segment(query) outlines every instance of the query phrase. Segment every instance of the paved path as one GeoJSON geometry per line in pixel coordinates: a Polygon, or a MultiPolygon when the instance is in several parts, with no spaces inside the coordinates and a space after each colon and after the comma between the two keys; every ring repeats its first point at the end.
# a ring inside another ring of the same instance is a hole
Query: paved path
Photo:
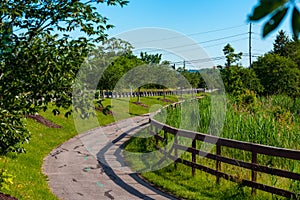
{"type": "Polygon", "coordinates": [[[77,136],[64,143],[52,151],[44,160],[43,171],[48,177],[49,184],[52,191],[59,199],[70,200],[96,200],[109,199],[123,200],[146,199],[175,199],[174,197],[167,195],[152,187],[138,177],[136,173],[132,173],[129,168],[125,166],[122,157],[122,144],[129,139],[131,135],[145,127],[149,118],[148,114],[128,119],[100,128],[94,129],[86,133],[77,136]]]}

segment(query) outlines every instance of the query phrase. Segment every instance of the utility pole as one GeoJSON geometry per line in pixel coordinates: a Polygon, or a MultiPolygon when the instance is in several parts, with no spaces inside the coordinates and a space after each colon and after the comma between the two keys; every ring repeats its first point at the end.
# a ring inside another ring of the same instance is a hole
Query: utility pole
{"type": "Polygon", "coordinates": [[[250,23],[249,26],[249,66],[251,69],[252,65],[252,23],[250,23]]]}

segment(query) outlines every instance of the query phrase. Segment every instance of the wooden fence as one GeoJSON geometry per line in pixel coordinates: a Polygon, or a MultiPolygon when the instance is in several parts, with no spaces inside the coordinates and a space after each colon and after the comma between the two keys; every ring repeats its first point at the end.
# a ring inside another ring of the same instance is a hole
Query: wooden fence
{"type": "MultiPolygon", "coordinates": [[[[183,164],[192,168],[192,175],[194,176],[197,169],[216,176],[216,181],[218,184],[221,178],[231,181],[240,183],[245,186],[248,186],[252,188],[252,193],[255,194],[257,189],[289,198],[296,199],[300,199],[300,190],[297,195],[295,192],[282,189],[260,183],[257,182],[257,172],[261,172],[267,174],[287,178],[294,180],[300,181],[300,174],[293,172],[281,169],[270,167],[258,162],[258,154],[276,157],[285,158],[298,161],[300,160],[300,151],[281,148],[234,140],[214,136],[196,132],[178,129],[159,122],[153,119],[150,119],[150,134],[154,136],[156,140],[157,149],[160,141],[166,142],[169,133],[174,136],[174,141],[172,147],[168,152],[162,148],[159,149],[163,154],[174,161],[174,164],[179,163],[183,164]],[[244,161],[222,156],[222,147],[226,147],[236,149],[243,150],[251,153],[251,162],[244,161]],[[246,169],[251,170],[251,180],[249,180],[231,175],[223,171],[222,172],[221,163],[224,163],[246,169]],[[197,141],[199,141],[215,145],[216,153],[206,152],[197,149],[197,141]],[[211,168],[196,162],[196,156],[204,157],[215,161],[215,168],[211,168]],[[178,156],[178,150],[188,152],[192,154],[192,160],[186,160],[178,156]],[[192,140],[191,146],[183,146],[178,143],[180,137],[184,138],[188,138],[192,140]],[[162,136],[157,133],[163,131],[162,136]]],[[[176,107],[176,104],[172,105],[176,107]]]]}
{"type": "Polygon", "coordinates": [[[108,91],[102,91],[100,92],[100,96],[103,98],[121,98],[143,96],[155,96],[174,95],[193,94],[204,92],[210,92],[215,91],[215,89],[213,90],[202,88],[196,88],[192,89],[170,90],[163,91],[163,90],[144,91],[143,91],[139,93],[137,92],[126,92],[108,91]]]}

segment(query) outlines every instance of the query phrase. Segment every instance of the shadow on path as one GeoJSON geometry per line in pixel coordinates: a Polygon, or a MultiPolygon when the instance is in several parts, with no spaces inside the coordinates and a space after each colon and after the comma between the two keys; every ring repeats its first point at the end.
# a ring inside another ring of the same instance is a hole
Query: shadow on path
{"type": "MultiPolygon", "coordinates": [[[[127,133],[131,132],[137,129],[139,129],[143,126],[147,126],[148,122],[146,122],[123,133],[115,139],[110,143],[105,146],[99,151],[97,155],[98,161],[103,170],[110,178],[113,182],[121,187],[131,194],[134,195],[139,198],[149,200],[154,200],[154,199],[142,193],[124,181],[109,165],[105,158],[105,153],[118,142],[128,135],[127,133]]],[[[175,200],[178,199],[161,191],[153,187],[146,182],[137,175],[137,173],[130,173],[132,174],[128,174],[128,176],[135,180],[138,183],[157,194],[162,196],[166,198],[175,200]]],[[[119,148],[124,148],[124,144],[123,144],[115,151],[114,155],[120,163],[123,163],[123,157],[121,154],[121,149],[119,148]]]]}

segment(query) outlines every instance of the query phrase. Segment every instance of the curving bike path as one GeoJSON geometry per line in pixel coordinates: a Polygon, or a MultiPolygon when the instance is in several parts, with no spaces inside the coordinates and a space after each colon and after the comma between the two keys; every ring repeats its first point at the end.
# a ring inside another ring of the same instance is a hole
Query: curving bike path
{"type": "Polygon", "coordinates": [[[177,199],[156,189],[144,181],[135,173],[130,172],[130,168],[124,167],[124,162],[122,159],[122,145],[129,139],[131,135],[146,127],[149,119],[149,115],[143,115],[116,122],[106,126],[97,128],[72,138],[55,149],[44,159],[43,168],[43,172],[48,178],[48,183],[52,191],[59,199],[68,200],[110,200],[114,199],[118,200],[153,199],[177,199]]]}

